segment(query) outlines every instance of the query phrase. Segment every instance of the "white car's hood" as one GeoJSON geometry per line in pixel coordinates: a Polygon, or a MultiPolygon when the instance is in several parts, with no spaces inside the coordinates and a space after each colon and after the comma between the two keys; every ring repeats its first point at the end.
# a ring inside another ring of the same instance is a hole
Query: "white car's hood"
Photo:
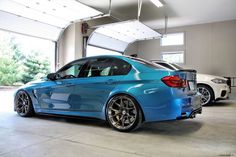
{"type": "Polygon", "coordinates": [[[226,78],[219,76],[210,75],[206,74],[201,74],[197,73],[197,80],[211,80],[216,78],[220,79],[227,80],[226,78]]]}

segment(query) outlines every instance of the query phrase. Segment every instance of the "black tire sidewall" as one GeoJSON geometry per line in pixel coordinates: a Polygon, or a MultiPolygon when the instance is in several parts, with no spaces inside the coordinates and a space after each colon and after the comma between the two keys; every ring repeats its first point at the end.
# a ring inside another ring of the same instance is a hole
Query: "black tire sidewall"
{"type": "Polygon", "coordinates": [[[27,92],[23,90],[21,90],[17,92],[15,97],[14,102],[15,108],[17,104],[16,103],[18,102],[15,102],[19,100],[16,99],[17,95],[21,92],[24,92],[28,97],[29,99],[29,104],[30,102],[29,107],[29,108],[25,114],[23,114],[19,113],[16,109],[17,114],[21,116],[22,117],[29,117],[33,115],[34,113],[34,111],[31,98],[27,92]]]}

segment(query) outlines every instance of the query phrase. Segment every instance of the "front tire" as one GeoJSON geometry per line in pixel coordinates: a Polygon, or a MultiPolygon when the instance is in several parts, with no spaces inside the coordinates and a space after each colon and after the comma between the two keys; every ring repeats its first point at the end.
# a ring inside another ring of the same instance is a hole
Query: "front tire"
{"type": "Polygon", "coordinates": [[[111,127],[119,131],[123,132],[127,132],[139,128],[142,123],[142,120],[143,118],[141,110],[136,100],[133,98],[127,95],[122,95],[119,95],[112,97],[108,103],[106,110],[106,116],[107,120],[111,127]]]}
{"type": "Polygon", "coordinates": [[[201,95],[201,100],[202,106],[207,105],[213,101],[214,99],[214,93],[212,89],[206,85],[200,84],[201,85],[197,85],[197,90],[202,96],[201,95]]]}
{"type": "Polygon", "coordinates": [[[34,115],[34,111],[31,99],[27,92],[20,90],[22,91],[17,92],[16,96],[15,97],[15,109],[19,116],[20,115],[22,117],[29,117],[34,115]]]}

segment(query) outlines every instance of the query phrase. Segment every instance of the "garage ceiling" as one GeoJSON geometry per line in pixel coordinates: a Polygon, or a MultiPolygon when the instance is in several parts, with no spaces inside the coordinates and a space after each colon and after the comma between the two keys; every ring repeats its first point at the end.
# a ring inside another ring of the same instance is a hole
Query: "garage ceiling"
{"type": "MultiPolygon", "coordinates": [[[[141,21],[147,25],[155,29],[164,28],[164,17],[166,14],[169,18],[168,26],[172,27],[197,24],[214,22],[221,21],[236,19],[236,0],[161,0],[165,5],[164,7],[158,8],[151,3],[150,0],[143,0],[143,6],[141,14],[141,21]]],[[[112,14],[117,17],[123,20],[127,20],[136,18],[137,14],[137,0],[112,0],[112,14]]],[[[79,0],[82,2],[89,5],[100,9],[104,12],[106,12],[109,4],[109,0],[101,0],[97,1],[93,0],[79,0]]]]}

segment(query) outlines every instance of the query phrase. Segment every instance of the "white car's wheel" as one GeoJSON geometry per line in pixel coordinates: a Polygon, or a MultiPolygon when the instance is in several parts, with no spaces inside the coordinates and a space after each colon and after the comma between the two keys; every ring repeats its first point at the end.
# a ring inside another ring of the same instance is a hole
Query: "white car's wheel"
{"type": "Polygon", "coordinates": [[[197,89],[198,91],[202,96],[201,95],[201,100],[202,106],[206,105],[212,102],[214,98],[214,94],[211,88],[206,85],[199,84],[201,85],[197,85],[197,89]]]}

